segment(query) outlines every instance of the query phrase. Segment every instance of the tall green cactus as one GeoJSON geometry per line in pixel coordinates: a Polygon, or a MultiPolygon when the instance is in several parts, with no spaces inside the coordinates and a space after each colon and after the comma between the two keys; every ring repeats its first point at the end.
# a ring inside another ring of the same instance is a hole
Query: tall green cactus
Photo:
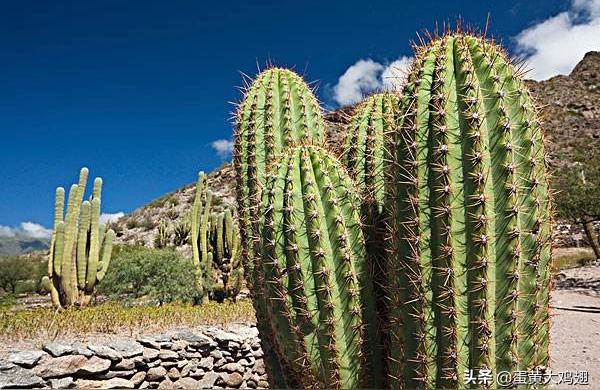
{"type": "Polygon", "coordinates": [[[102,181],[99,177],[95,179],[93,193],[90,201],[83,201],[88,174],[88,168],[81,168],[79,183],[72,186],[69,195],[66,215],[63,220],[65,192],[62,187],[57,188],[56,192],[54,216],[54,229],[52,237],[48,266],[48,276],[44,276],[42,283],[45,289],[51,293],[53,304],[59,308],[66,308],[74,305],[85,306],[91,301],[96,284],[102,280],[110,262],[114,234],[112,230],[105,231],[105,225],[99,224],[102,181]]]}
{"type": "Polygon", "coordinates": [[[525,85],[501,48],[479,37],[458,33],[439,38],[419,50],[404,90],[402,105],[406,112],[399,130],[388,135],[386,149],[393,153],[385,170],[388,174],[391,241],[388,267],[390,307],[389,376],[394,388],[465,388],[464,373],[466,369],[489,369],[493,372],[527,370],[548,364],[550,261],[550,206],[542,133],[535,107],[525,85]]]}
{"type": "Polygon", "coordinates": [[[315,146],[300,146],[291,149],[276,162],[264,193],[258,263],[264,275],[262,290],[266,296],[268,325],[273,332],[273,344],[279,360],[286,367],[286,371],[300,386],[335,388],[380,387],[383,376],[381,342],[379,338],[373,286],[370,278],[358,209],[360,202],[354,188],[354,183],[344,171],[340,163],[323,149],[315,146]]]}
{"type": "Polygon", "coordinates": [[[266,367],[274,387],[283,387],[294,384],[288,383],[280,363],[271,357],[272,346],[268,344],[273,337],[269,328],[263,326],[267,320],[266,303],[263,292],[253,285],[263,285],[263,275],[259,272],[254,272],[254,241],[258,239],[259,206],[261,199],[261,189],[264,188],[267,169],[274,157],[296,142],[311,140],[315,143],[325,143],[325,125],[318,102],[308,85],[294,71],[278,68],[270,68],[259,74],[248,88],[237,112],[236,134],[233,161],[236,174],[236,197],[246,280],[249,285],[253,300],[266,359],[266,367]]]}
{"type": "Polygon", "coordinates": [[[231,210],[227,207],[222,213],[212,212],[212,194],[206,187],[206,175],[200,171],[196,188],[196,193],[191,216],[191,227],[193,260],[199,272],[199,284],[204,301],[208,300],[209,293],[217,289],[221,289],[226,293],[226,297],[235,298],[241,287],[240,285],[243,275],[238,249],[239,245],[239,231],[232,217],[231,210]],[[215,265],[219,270],[220,277],[223,281],[222,286],[213,284],[215,265]],[[232,286],[227,283],[232,275],[232,286]]]}

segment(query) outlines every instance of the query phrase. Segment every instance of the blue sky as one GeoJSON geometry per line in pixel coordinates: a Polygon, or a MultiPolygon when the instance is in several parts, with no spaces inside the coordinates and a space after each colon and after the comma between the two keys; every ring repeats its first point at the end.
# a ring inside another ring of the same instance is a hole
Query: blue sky
{"type": "Polygon", "coordinates": [[[89,166],[92,175],[104,177],[103,212],[128,212],[195,179],[197,170],[210,171],[228,159],[226,152],[231,135],[231,102],[239,100],[240,71],[252,75],[270,59],[275,64],[294,67],[310,81],[317,81],[319,98],[330,108],[353,101],[368,90],[386,84],[382,76],[392,63],[402,66],[411,53],[409,43],[419,32],[461,17],[469,25],[483,27],[489,12],[491,23],[488,33],[502,39],[512,53],[528,57],[537,72],[532,77],[545,78],[558,73],[568,73],[585,51],[598,47],[597,28],[600,17],[600,0],[460,1],[359,1],[249,2],[151,1],[4,1],[0,9],[0,133],[0,235],[31,230],[21,222],[51,226],[54,187],[73,183],[81,166],[89,166]],[[575,38],[581,44],[566,44],[566,38],[575,38]]]}

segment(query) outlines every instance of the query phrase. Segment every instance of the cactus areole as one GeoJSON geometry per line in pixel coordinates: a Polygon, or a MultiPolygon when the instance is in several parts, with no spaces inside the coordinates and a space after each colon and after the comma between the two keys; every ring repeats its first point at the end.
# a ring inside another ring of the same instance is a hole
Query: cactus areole
{"type": "Polygon", "coordinates": [[[501,48],[488,40],[459,33],[438,38],[419,50],[405,87],[402,103],[406,113],[399,130],[387,137],[387,148],[393,155],[387,168],[388,204],[391,214],[390,255],[387,263],[390,304],[389,327],[389,377],[394,388],[465,388],[464,373],[466,369],[500,371],[530,370],[548,364],[550,263],[550,204],[542,132],[535,107],[525,85],[501,48]]]}
{"type": "Polygon", "coordinates": [[[346,388],[378,387],[382,378],[381,356],[373,288],[368,271],[365,249],[360,223],[360,202],[352,181],[339,162],[318,146],[299,146],[290,150],[273,166],[264,192],[259,256],[257,260],[262,268],[268,308],[268,319],[274,335],[273,343],[280,359],[290,368],[298,383],[306,387],[346,388]]]}

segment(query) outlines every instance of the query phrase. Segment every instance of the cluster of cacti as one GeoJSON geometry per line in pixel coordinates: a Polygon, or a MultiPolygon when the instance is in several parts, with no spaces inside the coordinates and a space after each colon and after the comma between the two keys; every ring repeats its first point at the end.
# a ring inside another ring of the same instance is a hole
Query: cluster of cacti
{"type": "Polygon", "coordinates": [[[204,301],[208,300],[210,293],[214,290],[218,290],[227,297],[235,298],[243,286],[243,273],[239,251],[239,231],[229,207],[219,213],[212,211],[212,192],[207,189],[205,173],[199,172],[191,218],[191,233],[193,260],[198,271],[198,286],[204,301]],[[219,282],[215,283],[215,269],[219,271],[219,282]]]}
{"type": "Polygon", "coordinates": [[[157,228],[157,233],[155,237],[154,243],[154,247],[158,249],[162,249],[167,247],[170,241],[171,236],[168,223],[165,221],[161,221],[157,228]]]}
{"type": "Polygon", "coordinates": [[[102,179],[96,178],[94,182],[93,192],[89,201],[83,201],[88,175],[88,168],[82,168],[80,173],[79,182],[71,186],[67,203],[66,215],[64,214],[65,192],[62,187],[58,187],[56,191],[54,221],[54,228],[51,240],[48,268],[48,275],[42,279],[42,284],[45,289],[50,292],[53,304],[58,308],[65,308],[75,305],[85,306],[90,303],[96,284],[103,279],[110,263],[114,234],[112,230],[106,230],[105,225],[99,222],[100,216],[102,179]]]}
{"type": "Polygon", "coordinates": [[[491,41],[471,35],[459,33],[443,36],[418,49],[406,84],[398,97],[388,93],[372,96],[359,105],[349,125],[341,163],[325,150],[320,109],[306,84],[290,71],[274,68],[261,73],[249,88],[239,108],[234,159],[243,251],[272,386],[335,387],[451,388],[466,387],[464,370],[524,371],[548,365],[550,262],[550,203],[540,122],[528,91],[504,52],[491,41]]]}

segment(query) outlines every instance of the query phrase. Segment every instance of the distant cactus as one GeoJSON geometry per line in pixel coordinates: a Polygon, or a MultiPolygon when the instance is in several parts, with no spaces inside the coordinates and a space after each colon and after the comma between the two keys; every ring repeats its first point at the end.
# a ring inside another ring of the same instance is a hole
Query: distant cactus
{"type": "Polygon", "coordinates": [[[161,249],[166,248],[169,244],[171,236],[168,223],[165,220],[159,223],[157,230],[157,233],[155,237],[154,244],[154,248],[161,249]]]}
{"type": "Polygon", "coordinates": [[[402,105],[406,110],[400,129],[390,135],[386,149],[393,153],[385,170],[388,175],[391,236],[388,268],[390,317],[389,376],[392,388],[461,388],[466,386],[464,375],[466,369],[501,371],[528,371],[548,364],[550,261],[550,210],[543,142],[539,119],[527,88],[501,48],[481,38],[460,33],[442,37],[419,49],[404,92],[402,105]]]}
{"type": "Polygon", "coordinates": [[[173,232],[173,244],[176,246],[182,246],[190,243],[191,242],[190,238],[191,234],[191,222],[189,217],[185,217],[180,220],[174,227],[173,232]]]}
{"type": "Polygon", "coordinates": [[[56,193],[54,216],[54,230],[52,235],[48,267],[48,275],[42,279],[42,285],[51,295],[53,304],[59,308],[66,308],[75,305],[84,306],[89,304],[93,295],[96,284],[103,279],[110,263],[114,233],[111,229],[106,230],[105,225],[99,223],[102,179],[96,178],[94,182],[93,194],[89,201],[83,201],[88,175],[88,168],[81,168],[79,183],[72,186],[68,197],[66,217],[64,214],[65,192],[62,187],[57,188],[56,193]]]}
{"type": "Polygon", "coordinates": [[[191,232],[193,259],[199,271],[199,282],[204,302],[208,300],[209,294],[215,290],[220,290],[225,297],[234,298],[239,292],[243,274],[239,250],[239,230],[233,220],[231,210],[227,207],[223,213],[212,212],[212,194],[206,187],[206,174],[199,172],[191,218],[191,232]],[[217,267],[223,284],[215,284],[215,271],[217,267]]]}

